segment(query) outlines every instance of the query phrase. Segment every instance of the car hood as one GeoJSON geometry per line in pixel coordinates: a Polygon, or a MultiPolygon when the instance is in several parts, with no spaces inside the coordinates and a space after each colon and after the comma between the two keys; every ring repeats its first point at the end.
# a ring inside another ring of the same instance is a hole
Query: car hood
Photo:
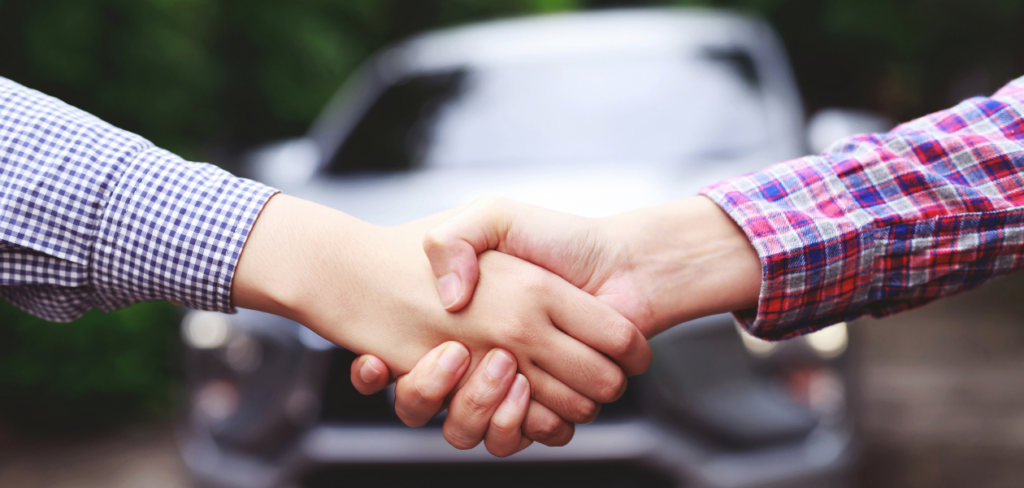
{"type": "Polygon", "coordinates": [[[695,195],[705,185],[763,166],[755,162],[711,163],[704,164],[628,163],[489,168],[428,169],[399,174],[335,178],[319,176],[304,184],[284,189],[287,193],[337,209],[363,220],[380,225],[396,225],[469,203],[482,196],[498,195],[546,208],[588,217],[601,217],[668,202],[695,195]]]}

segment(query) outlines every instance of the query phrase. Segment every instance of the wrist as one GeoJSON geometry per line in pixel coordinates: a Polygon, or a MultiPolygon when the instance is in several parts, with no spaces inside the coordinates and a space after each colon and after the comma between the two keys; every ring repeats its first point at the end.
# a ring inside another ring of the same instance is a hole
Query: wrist
{"type": "MultiPolygon", "coordinates": [[[[324,320],[319,308],[325,301],[325,293],[330,292],[337,314],[350,313],[353,309],[345,302],[354,292],[355,263],[345,262],[345,257],[365,257],[372,226],[335,210],[280,193],[268,201],[255,224],[239,259],[232,287],[232,302],[234,306],[273,313],[315,328],[315,323],[324,320]]],[[[338,337],[327,337],[336,343],[338,337]]]]}
{"type": "Polygon", "coordinates": [[[618,216],[617,221],[631,228],[619,233],[630,240],[626,252],[630,260],[630,266],[649,303],[652,336],[685,321],[708,315],[756,307],[760,289],[761,275],[760,259],[743,230],[719,207],[709,199],[700,196],[618,216]]]}
{"type": "Polygon", "coordinates": [[[357,353],[372,353],[380,356],[396,374],[404,374],[432,347],[444,341],[441,332],[448,314],[437,305],[438,299],[433,277],[421,244],[427,223],[415,223],[393,228],[375,226],[335,210],[285,195],[278,195],[265,206],[240,257],[233,288],[234,305],[275,314],[298,322],[330,341],[357,353]]]}

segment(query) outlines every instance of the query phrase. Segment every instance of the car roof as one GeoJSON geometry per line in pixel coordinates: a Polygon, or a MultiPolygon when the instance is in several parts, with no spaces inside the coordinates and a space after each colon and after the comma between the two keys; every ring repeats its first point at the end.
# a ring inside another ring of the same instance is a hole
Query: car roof
{"type": "Polygon", "coordinates": [[[707,59],[706,54],[729,55],[736,50],[749,55],[757,69],[772,140],[778,149],[778,158],[788,159],[803,150],[803,120],[800,100],[783,47],[768,24],[758,18],[727,10],[684,7],[665,8],[612,9],[577,13],[553,14],[484,22],[423,33],[383,50],[366,63],[333,98],[308,133],[323,155],[333,154],[362,114],[385,88],[407,77],[436,71],[469,70],[548,63],[555,65],[576,61],[652,57],[664,59],[707,59]]]}
{"type": "Polygon", "coordinates": [[[757,43],[763,32],[761,20],[728,11],[687,8],[667,9],[627,9],[548,15],[487,22],[427,33],[412,38],[389,51],[382,61],[402,72],[439,70],[462,66],[475,67],[579,59],[589,57],[674,55],[713,46],[742,46],[757,43]]]}

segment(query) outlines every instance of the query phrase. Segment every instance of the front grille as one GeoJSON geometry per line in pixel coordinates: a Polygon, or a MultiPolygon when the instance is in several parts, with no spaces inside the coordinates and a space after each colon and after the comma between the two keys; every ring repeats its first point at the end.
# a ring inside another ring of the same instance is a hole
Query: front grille
{"type": "Polygon", "coordinates": [[[394,412],[393,406],[384,391],[371,395],[362,395],[352,385],[350,378],[350,366],[357,356],[348,350],[338,348],[333,350],[323,392],[320,418],[322,422],[356,424],[402,424],[394,412]]]}
{"type": "Polygon", "coordinates": [[[302,486],[306,488],[322,488],[343,486],[354,488],[389,488],[393,487],[448,488],[477,488],[483,486],[491,488],[561,488],[577,486],[592,488],[665,488],[675,486],[671,479],[662,474],[636,464],[610,463],[527,464],[496,463],[481,465],[429,465],[333,467],[314,472],[305,479],[302,486]]]}

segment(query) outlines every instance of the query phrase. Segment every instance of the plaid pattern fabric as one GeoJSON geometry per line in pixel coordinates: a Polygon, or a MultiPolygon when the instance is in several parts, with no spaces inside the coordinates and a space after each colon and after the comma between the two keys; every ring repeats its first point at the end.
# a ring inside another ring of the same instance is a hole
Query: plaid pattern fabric
{"type": "Polygon", "coordinates": [[[885,134],[863,135],[837,142],[823,154],[790,161],[707,187],[700,192],[715,201],[743,228],[761,257],[763,272],[760,300],[756,311],[737,312],[737,317],[752,334],[768,339],[788,338],[869,313],[878,317],[919,306],[941,297],[970,289],[1021,268],[1024,240],[1024,78],[1017,79],[989,98],[971,98],[952,108],[902,125],[885,134]]]}
{"type": "Polygon", "coordinates": [[[193,308],[230,312],[230,290],[235,266],[250,229],[264,204],[277,190],[230,174],[211,165],[187,162],[134,134],[116,128],[74,107],[0,77],[0,296],[28,312],[52,321],[71,321],[93,307],[108,311],[148,300],[177,300],[193,308]]]}

